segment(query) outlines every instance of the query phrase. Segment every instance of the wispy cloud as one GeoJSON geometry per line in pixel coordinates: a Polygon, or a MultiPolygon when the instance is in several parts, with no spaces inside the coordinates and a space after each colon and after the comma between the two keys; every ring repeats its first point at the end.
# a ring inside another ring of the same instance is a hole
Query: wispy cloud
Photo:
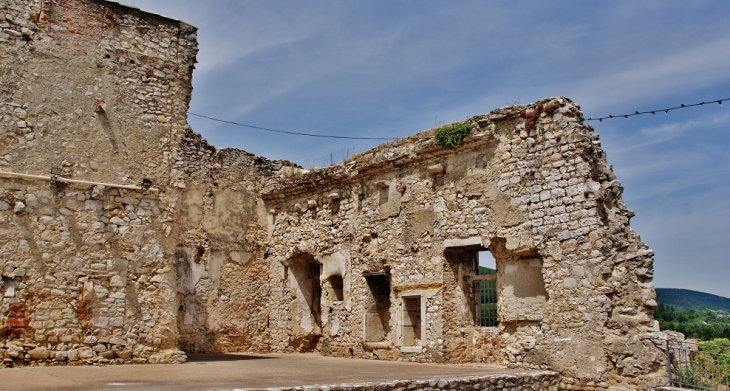
{"type": "Polygon", "coordinates": [[[660,51],[642,61],[625,64],[626,68],[612,72],[601,74],[581,81],[580,85],[573,88],[572,95],[587,97],[582,101],[588,104],[597,112],[628,103],[632,103],[679,91],[695,91],[709,86],[730,82],[730,73],[727,65],[730,61],[730,34],[713,40],[688,47],[678,47],[671,51],[660,51]]]}
{"type": "Polygon", "coordinates": [[[639,131],[619,139],[619,143],[611,146],[611,150],[613,154],[620,155],[651,147],[668,141],[675,140],[688,132],[701,132],[705,129],[719,125],[730,125],[730,113],[720,113],[711,117],[692,119],[680,122],[661,123],[654,126],[645,126],[640,128],[639,131]]]}

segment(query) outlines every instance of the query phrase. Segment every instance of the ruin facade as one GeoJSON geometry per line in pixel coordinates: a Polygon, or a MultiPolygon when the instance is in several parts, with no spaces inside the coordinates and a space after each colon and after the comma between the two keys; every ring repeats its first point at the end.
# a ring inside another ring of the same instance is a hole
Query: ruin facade
{"type": "Polygon", "coordinates": [[[186,352],[317,352],[330,356],[447,363],[480,362],[559,371],[562,389],[598,390],[641,389],[665,382],[665,358],[655,339],[661,335],[654,320],[653,253],[628,225],[633,214],[621,199],[622,187],[609,166],[597,134],[583,123],[579,106],[563,96],[499,109],[466,120],[473,130],[455,150],[434,143],[435,128],[383,145],[332,166],[307,172],[290,163],[271,160],[236,149],[216,149],[190,129],[186,121],[197,46],[195,28],[182,22],[103,0],[0,0],[3,20],[0,24],[0,271],[0,356],[6,366],[35,365],[184,362],[186,352]],[[490,252],[496,260],[495,274],[479,274],[479,252],[490,252]],[[146,178],[153,187],[139,185],[146,178]]]}

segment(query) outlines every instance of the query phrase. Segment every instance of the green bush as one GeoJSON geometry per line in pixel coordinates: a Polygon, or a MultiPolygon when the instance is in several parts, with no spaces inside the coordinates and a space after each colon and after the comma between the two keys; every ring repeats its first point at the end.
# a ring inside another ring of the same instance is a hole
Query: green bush
{"type": "Polygon", "coordinates": [[[456,123],[444,126],[438,129],[435,135],[435,144],[448,148],[455,148],[459,147],[462,141],[472,130],[472,125],[467,122],[463,123],[456,123]]]}

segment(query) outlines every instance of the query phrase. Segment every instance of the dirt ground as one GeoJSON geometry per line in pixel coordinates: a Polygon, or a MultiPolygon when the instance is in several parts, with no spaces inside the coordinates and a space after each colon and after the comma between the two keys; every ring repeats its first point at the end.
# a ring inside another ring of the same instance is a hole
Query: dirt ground
{"type": "Polygon", "coordinates": [[[475,364],[452,365],[406,363],[325,357],[313,354],[281,354],[259,355],[231,354],[211,354],[207,355],[189,355],[189,363],[178,365],[125,365],[100,367],[91,366],[31,367],[26,368],[0,369],[0,390],[209,390],[256,389],[262,388],[373,382],[413,379],[434,379],[518,372],[495,366],[475,364]]]}

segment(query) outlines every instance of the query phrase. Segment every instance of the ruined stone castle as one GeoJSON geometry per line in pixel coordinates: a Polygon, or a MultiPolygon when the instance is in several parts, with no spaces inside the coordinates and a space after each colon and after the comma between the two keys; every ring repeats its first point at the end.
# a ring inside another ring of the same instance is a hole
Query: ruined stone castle
{"type": "Polygon", "coordinates": [[[664,355],[655,345],[653,254],[628,224],[633,214],[621,200],[622,189],[592,128],[583,124],[579,105],[563,97],[498,109],[467,119],[473,130],[456,150],[435,144],[434,129],[382,145],[336,165],[306,172],[288,162],[274,161],[239,150],[214,148],[189,128],[186,119],[197,47],[195,28],[185,23],[103,0],[0,0],[0,330],[0,358],[6,366],[100,363],[183,363],[186,352],[316,352],[330,356],[445,363],[480,362],[559,371],[563,390],[641,389],[662,382],[664,355]],[[488,274],[476,266],[479,253],[489,251],[496,260],[496,273],[488,274]]]}

